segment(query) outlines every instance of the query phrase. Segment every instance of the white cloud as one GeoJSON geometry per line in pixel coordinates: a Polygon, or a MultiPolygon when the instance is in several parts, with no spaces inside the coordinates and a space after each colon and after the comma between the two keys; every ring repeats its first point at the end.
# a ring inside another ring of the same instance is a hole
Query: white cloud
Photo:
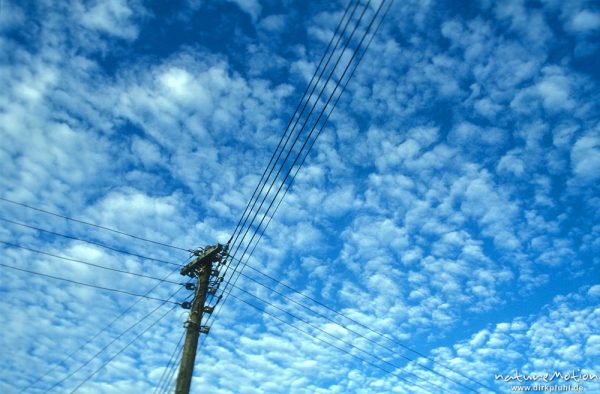
{"type": "Polygon", "coordinates": [[[595,297],[600,296],[600,285],[595,285],[591,287],[590,287],[588,291],[588,295],[595,297]]]}
{"type": "Polygon", "coordinates": [[[286,15],[269,15],[264,18],[259,22],[259,26],[270,32],[277,32],[281,31],[285,27],[286,19],[286,15]]]}
{"type": "Polygon", "coordinates": [[[574,182],[586,184],[590,184],[591,183],[600,176],[600,137],[597,132],[592,131],[579,138],[572,147],[571,154],[572,170],[575,177],[574,182]]]}
{"type": "Polygon", "coordinates": [[[3,1],[0,5],[0,31],[4,32],[9,31],[16,28],[20,26],[24,23],[25,19],[25,14],[22,8],[10,2],[5,2],[3,1]]]}
{"type": "Polygon", "coordinates": [[[512,151],[503,156],[502,158],[498,163],[497,167],[497,171],[501,173],[509,173],[515,176],[519,177],[523,175],[525,170],[525,166],[523,160],[519,156],[519,152],[512,151]]]}
{"type": "Polygon", "coordinates": [[[262,10],[262,6],[260,4],[257,0],[229,0],[234,3],[242,10],[250,15],[253,21],[257,21],[260,15],[262,10]]]}
{"type": "Polygon", "coordinates": [[[600,13],[587,10],[581,10],[574,15],[569,22],[569,26],[571,30],[580,33],[584,33],[596,30],[600,28],[600,13]]]}
{"type": "Polygon", "coordinates": [[[89,8],[84,5],[79,6],[82,7],[80,18],[80,23],[87,28],[128,40],[132,40],[136,38],[138,34],[138,29],[136,23],[132,20],[136,12],[140,13],[140,8],[132,9],[126,0],[111,0],[109,1],[98,2],[89,8]]]}
{"type": "Polygon", "coordinates": [[[573,103],[570,99],[569,79],[561,75],[550,75],[536,85],[537,90],[543,101],[544,107],[549,110],[554,111],[560,109],[569,109],[573,107],[573,103]]]}

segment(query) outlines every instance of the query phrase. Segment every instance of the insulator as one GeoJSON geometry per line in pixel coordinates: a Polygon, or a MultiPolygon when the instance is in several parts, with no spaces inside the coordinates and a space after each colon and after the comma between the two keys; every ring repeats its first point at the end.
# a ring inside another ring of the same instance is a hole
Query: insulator
{"type": "Polygon", "coordinates": [[[202,333],[205,334],[209,334],[210,328],[209,326],[200,326],[199,330],[201,334],[202,333]]]}
{"type": "Polygon", "coordinates": [[[211,275],[215,276],[219,276],[220,271],[218,269],[214,269],[211,271],[211,275]]]}
{"type": "Polygon", "coordinates": [[[196,256],[201,256],[203,254],[203,250],[201,249],[195,249],[197,250],[193,250],[192,253],[196,256]]]}
{"type": "Polygon", "coordinates": [[[212,295],[215,295],[217,291],[217,287],[211,287],[213,286],[209,287],[207,292],[212,295]]]}
{"type": "Polygon", "coordinates": [[[204,306],[203,312],[206,313],[210,314],[213,313],[214,309],[214,306],[204,306]]]}
{"type": "Polygon", "coordinates": [[[191,309],[192,305],[191,302],[186,301],[182,303],[181,302],[181,307],[184,309],[189,309],[187,310],[191,309]]]}
{"type": "Polygon", "coordinates": [[[194,290],[196,289],[196,285],[193,283],[186,283],[185,286],[186,289],[189,290],[194,290]]]}

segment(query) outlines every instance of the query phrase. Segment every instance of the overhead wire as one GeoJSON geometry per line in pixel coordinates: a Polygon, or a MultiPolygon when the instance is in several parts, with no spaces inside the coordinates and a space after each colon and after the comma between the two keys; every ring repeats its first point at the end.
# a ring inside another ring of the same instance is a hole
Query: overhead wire
{"type": "MultiPolygon", "coordinates": [[[[171,312],[177,307],[175,306],[168,310],[161,316],[145,329],[141,332],[123,347],[116,353],[101,365],[89,375],[70,392],[70,394],[74,393],[111,362],[122,353],[142,336],[151,329],[163,319],[171,312]]],[[[162,305],[158,307],[162,307],[162,305]]]]}
{"type": "Polygon", "coordinates": [[[170,381],[166,378],[170,375],[171,368],[176,364],[175,360],[175,355],[177,354],[186,332],[187,331],[183,330],[178,341],[175,346],[168,360],[167,365],[164,370],[154,390],[153,389],[153,394],[161,393],[163,389],[163,385],[167,385],[164,383],[170,381]]]}
{"type": "MultiPolygon", "coordinates": [[[[315,128],[318,124],[319,119],[326,110],[329,103],[336,91],[347,72],[349,67],[352,63],[352,61],[356,55],[356,54],[359,50],[372,25],[380,11],[385,1],[382,1],[375,15],[365,31],[365,33],[360,41],[359,45],[355,51],[351,59],[346,66],[344,72],[338,81],[336,85],[336,87],[333,92],[330,96],[322,110],[321,114],[315,123],[315,124],[312,129],[311,132],[305,141],[294,162],[290,168],[286,175],[286,177],[282,183],[282,186],[285,182],[302,151],[302,149],[306,144],[315,128]]],[[[349,40],[347,42],[338,59],[334,68],[328,77],[332,77],[331,76],[335,70],[336,67],[348,46],[351,41],[351,39],[356,31],[359,25],[360,20],[362,20],[362,18],[369,4],[368,2],[363,11],[357,24],[353,30],[349,40]]],[[[223,291],[222,289],[222,294],[225,294],[225,298],[223,302],[227,299],[229,293],[225,293],[230,282],[237,269],[237,266],[239,266],[239,263],[243,261],[243,258],[248,248],[246,246],[246,248],[242,256],[242,258],[236,258],[235,254],[231,257],[233,258],[231,259],[238,260],[236,267],[233,272],[230,276],[228,280],[225,284],[223,291]]],[[[211,319],[216,319],[216,318],[220,312],[223,306],[223,304],[221,304],[215,313],[211,314],[208,319],[206,325],[210,320],[211,319]]],[[[277,197],[281,189],[281,186],[280,186],[275,197],[269,206],[269,207],[265,213],[265,215],[269,212],[268,211],[272,206],[273,202],[277,197]]],[[[258,231],[258,229],[264,220],[265,216],[263,216],[263,218],[259,224],[257,228],[258,231]]],[[[257,231],[254,234],[251,239],[252,240],[248,243],[248,247],[251,243],[255,236],[257,231]]],[[[383,20],[383,18],[382,18],[377,28],[378,29],[381,24],[383,20]]],[[[347,84],[352,74],[350,74],[350,75],[344,86],[347,84]]],[[[233,283],[237,283],[238,278],[239,280],[239,274],[238,276],[233,283]]],[[[353,74],[358,64],[358,63],[357,63],[352,72],[353,74]]],[[[339,95],[338,97],[334,103],[337,104],[338,99],[339,101],[339,95]]],[[[327,86],[327,82],[321,91],[322,94],[323,89],[327,86]]],[[[327,118],[328,118],[331,113],[332,110],[333,112],[333,108],[332,108],[327,118]]],[[[201,343],[203,344],[205,339],[203,338],[201,343]]],[[[363,55],[358,59],[362,59],[364,55],[364,52],[363,55]]],[[[386,11],[386,15],[389,10],[389,6],[387,10],[386,11]]],[[[314,139],[311,145],[311,148],[313,144],[314,146],[314,139]]],[[[306,123],[307,122],[302,126],[304,127],[306,123]]],[[[392,3],[390,2],[390,7],[392,3]]],[[[264,231],[263,229],[263,233],[264,235],[264,231]]],[[[250,256],[248,256],[249,260],[250,256]]],[[[370,39],[369,44],[371,41],[370,39]]],[[[384,16],[385,18],[385,13],[384,16]]],[[[263,201],[264,203],[264,198],[263,201]]]]}
{"type": "MultiPolygon", "coordinates": [[[[265,277],[286,288],[294,293],[303,297],[339,316],[384,339],[420,357],[424,358],[433,364],[438,366],[446,370],[454,373],[476,384],[495,393],[494,389],[466,375],[461,372],[449,367],[414,349],[400,342],[395,339],[372,328],[354,319],[343,313],[338,311],[324,303],[292,287],[284,282],[280,281],[272,276],[267,274],[248,264],[247,267],[265,277]]],[[[243,275],[246,277],[269,290],[271,290],[277,294],[283,295],[279,292],[246,275],[243,275]]],[[[429,370],[429,368],[418,363],[419,366],[429,370]]],[[[351,331],[345,324],[343,327],[351,331]]],[[[452,380],[445,375],[446,379],[452,380]]],[[[283,296],[288,300],[288,296],[283,296]]],[[[438,373],[430,370],[431,372],[438,373]]],[[[297,301],[291,301],[295,303],[297,301]]]]}
{"type": "MultiPolygon", "coordinates": [[[[238,229],[241,225],[242,221],[246,215],[247,211],[255,197],[256,193],[259,189],[262,183],[263,187],[259,193],[259,196],[262,192],[272,171],[269,174],[266,180],[265,176],[273,162],[273,169],[280,156],[280,154],[274,163],[273,160],[277,154],[282,143],[304,100],[329,50],[334,39],[337,35],[339,28],[340,28],[345,17],[353,1],[349,1],[343,15],[338,24],[332,37],[329,42],[327,47],[320,60],[309,82],[288,123],[279,141],[277,146],[270,159],[250,199],[246,205],[242,214],[230,238],[228,243],[232,241],[238,229]],[[265,178],[265,182],[263,185],[263,180],[265,178]]],[[[306,101],[310,100],[314,91],[314,87],[306,101]]],[[[299,116],[300,117],[304,111],[304,107],[299,116]]],[[[285,145],[284,145],[281,152],[285,149],[285,145]]]]}
{"type": "MultiPolygon", "coordinates": [[[[163,390],[159,392],[165,394],[171,392],[175,385],[176,381],[174,377],[176,373],[180,367],[180,363],[173,363],[171,369],[166,377],[164,385],[163,390]]],[[[183,351],[183,346],[180,346],[178,351],[176,355],[176,359],[180,359],[181,355],[183,351]]]]}
{"type": "Polygon", "coordinates": [[[61,233],[35,226],[5,218],[0,217],[0,221],[3,221],[12,224],[42,232],[56,236],[73,240],[101,247],[119,253],[128,255],[146,260],[153,261],[176,266],[181,266],[180,264],[139,254],[135,253],[122,249],[116,248],[106,244],[100,242],[82,238],[71,235],[61,233]]]}
{"type": "MultiPolygon", "coordinates": [[[[364,56],[391,7],[391,1],[384,14],[370,38],[364,51],[363,51],[349,77],[344,84],[341,91],[333,105],[316,137],[312,141],[310,146],[296,170],[290,182],[286,186],[284,193],[261,233],[245,263],[248,264],[249,258],[253,253],[278,209],[280,205],[309,154],[311,149],[327,122],[342,94],[364,56]]],[[[478,385],[494,392],[492,388],[462,373],[433,360],[429,357],[394,340],[388,336],[376,332],[372,329],[338,312],[331,308],[326,308],[369,330],[402,347],[406,350],[410,351],[426,359],[434,364],[458,375],[478,385]]],[[[437,375],[455,383],[473,392],[473,389],[464,385],[460,382],[447,376],[442,374],[435,370],[419,363],[415,363],[420,367],[428,370],[437,375]]],[[[410,358],[405,358],[409,361],[415,362],[410,358]]],[[[294,289],[296,293],[303,294],[294,289]]],[[[239,272],[238,278],[243,273],[239,272]]],[[[248,265],[252,269],[256,270],[255,268],[248,265]]],[[[394,351],[388,347],[388,350],[394,351]]],[[[274,281],[280,282],[273,278],[274,281]]],[[[271,278],[268,274],[267,277],[271,278]]]]}
{"type": "MultiPolygon", "coordinates": [[[[261,209],[283,168],[300,136],[318,103],[338,64],[349,45],[363,18],[370,3],[370,1],[367,3],[353,29],[349,39],[345,43],[344,47],[327,78],[326,82],[320,90],[319,94],[300,130],[296,136],[292,145],[278,171],[271,183],[259,206],[235,251],[232,257],[235,257],[239,248],[242,244],[258,215],[261,209]]],[[[227,280],[222,291],[224,294],[229,283],[234,276],[239,266],[239,261],[235,266],[232,273],[227,280]]],[[[250,245],[264,220],[265,216],[263,216],[263,220],[258,225],[248,244],[250,245]]],[[[314,126],[298,154],[299,155],[314,131],[314,126]]],[[[266,215],[272,205],[272,201],[264,214],[266,215]]],[[[323,109],[322,112],[326,110],[329,100],[328,100],[323,109]]],[[[336,49],[342,37],[341,34],[336,45],[336,49]]],[[[242,255],[242,260],[247,250],[247,246],[242,255]]],[[[281,184],[283,185],[287,178],[287,174],[281,184]]],[[[295,163],[296,159],[290,167],[290,172],[295,163]]],[[[334,55],[334,51],[331,52],[330,57],[331,59],[334,55]]],[[[351,17],[347,20],[346,24],[350,23],[351,17]]],[[[315,124],[317,124],[320,119],[320,115],[315,124]]],[[[278,192],[281,190],[281,185],[278,190],[278,192]]],[[[278,194],[277,192],[274,197],[276,198],[278,194]]],[[[223,307],[220,305],[219,310],[223,307]]],[[[352,10],[355,11],[356,7],[352,10]]]]}
{"type": "Polygon", "coordinates": [[[282,202],[293,184],[296,177],[303,166],[313,147],[318,138],[321,134],[330,117],[337,105],[343,93],[346,89],[349,82],[352,78],[363,58],[384,21],[391,8],[393,1],[390,1],[389,5],[383,15],[366,45],[365,49],[360,56],[357,61],[349,76],[346,80],[330,111],[329,111],[316,136],[312,141],[306,153],[299,164],[290,181],[287,183],[283,194],[269,218],[266,225],[264,226],[260,235],[253,247],[246,262],[247,263],[249,259],[253,254],[256,248],[270,224],[273,218],[277,212],[282,202]]]}
{"type": "MultiPolygon", "coordinates": [[[[351,58],[345,66],[343,74],[338,80],[335,87],[330,95],[321,112],[310,132],[284,178],[268,208],[247,245],[242,255],[241,260],[243,258],[266,217],[268,212],[273,204],[290,174],[300,155],[310,138],[318,124],[322,116],[338,89],[349,68],[361,47],[373,24],[382,8],[385,3],[385,0],[380,3],[374,16],[368,26],[351,58]]],[[[329,76],[330,78],[351,40],[358,27],[361,20],[368,7],[369,3],[368,2],[349,38],[344,50],[342,52],[329,76]]],[[[239,265],[239,262],[235,267],[233,272],[227,281],[223,290],[222,290],[224,294],[228,285],[235,274],[239,265]]],[[[229,293],[226,293],[225,298],[219,309],[220,310],[227,298],[229,293]]],[[[235,284],[239,278],[239,274],[234,281],[235,284]]],[[[327,82],[323,87],[322,92],[327,85],[327,82]]]]}
{"type": "MultiPolygon", "coordinates": [[[[276,294],[297,305],[311,313],[332,323],[365,340],[370,343],[383,349],[407,361],[413,363],[420,368],[424,369],[438,376],[456,384],[472,392],[477,392],[476,390],[429,367],[421,363],[414,359],[399,353],[394,349],[382,344],[355,330],[304,304],[295,300],[289,296],[275,289],[270,287],[251,277],[241,272],[241,275],[262,287],[276,294]]],[[[234,284],[233,287],[254,297],[258,298],[253,294],[234,284]]],[[[260,299],[264,302],[267,303],[267,301],[260,299]]]]}
{"type": "MultiPolygon", "coordinates": [[[[94,288],[107,291],[119,293],[162,302],[167,300],[159,298],[136,293],[131,292],[124,290],[106,287],[82,282],[42,273],[1,263],[0,262],[0,266],[34,275],[35,275],[65,282],[82,286],[94,288]]],[[[174,304],[180,305],[181,304],[176,302],[170,301],[166,301],[174,304]]]]}
{"type": "Polygon", "coordinates": [[[153,276],[138,273],[119,269],[106,266],[81,260],[46,252],[36,249],[31,248],[21,245],[13,243],[0,240],[0,244],[2,244],[13,247],[29,251],[35,253],[63,260],[77,263],[90,266],[101,269],[124,274],[140,277],[146,279],[150,279],[166,283],[181,285],[183,284],[180,282],[169,280],[164,279],[153,276]]]}
{"type": "Polygon", "coordinates": [[[46,214],[51,215],[74,222],[94,227],[142,241],[147,242],[166,247],[187,252],[191,252],[191,250],[177,246],[154,240],[135,235],[119,230],[74,218],[54,212],[36,207],[20,202],[3,197],[0,197],[0,200],[6,202],[17,205],[46,214]]]}
{"type": "MultiPolygon", "coordinates": [[[[401,343],[389,336],[381,333],[343,314],[311,297],[272,277],[264,273],[248,264],[249,260],[263,236],[271,221],[278,210],[280,205],[303,165],[319,135],[324,130],[322,126],[317,136],[312,142],[306,154],[297,168],[291,180],[286,186],[286,188],[273,213],[264,227],[259,237],[244,264],[251,269],[315,303],[363,328],[376,335],[387,340],[404,349],[424,358],[433,364],[458,375],[481,387],[489,390],[495,392],[493,388],[458,371],[434,360],[430,357],[401,343]]],[[[349,77],[346,81],[332,108],[323,123],[323,127],[329,118],[357,68],[376,35],[392,5],[391,1],[389,5],[368,42],[366,47],[356,64],[349,77]]],[[[464,388],[473,389],[463,386],[463,384],[424,365],[417,363],[420,367],[462,386],[464,388]]],[[[259,285],[264,286],[261,282],[256,281],[259,285]]]]}
{"type": "MultiPolygon", "coordinates": [[[[168,311],[170,311],[180,304],[169,300],[183,289],[179,288],[160,304],[135,322],[126,329],[120,333],[77,368],[69,373],[45,391],[43,392],[48,393],[72,377],[82,369],[96,359],[114,343],[126,334],[132,330],[155,313],[159,309],[168,303],[177,304],[168,311]]],[[[113,360],[121,351],[104,363],[90,375],[83,380],[72,392],[76,391],[80,387],[92,377],[101,369],[113,360]]]]}
{"type": "MultiPolygon", "coordinates": [[[[279,152],[272,167],[270,167],[271,161],[265,170],[265,174],[269,169],[269,173],[262,184],[259,194],[258,194],[254,200],[254,193],[247,205],[247,207],[252,203],[250,210],[245,218],[240,230],[244,227],[247,220],[251,215],[253,210],[263,191],[265,186],[268,184],[268,181],[272,174],[291,137],[294,133],[294,131],[314,93],[315,90],[322,78],[323,74],[327,68],[332,58],[334,53],[338,46],[342,36],[345,32],[350,21],[360,2],[357,0],[354,8],[343,29],[342,33],[338,37],[339,28],[342,24],[352,3],[351,0],[345,10],[343,15],[338,24],[334,33],[334,34],[329,42],[327,47],[321,58],[319,64],[315,70],[311,79],[299,103],[286,128],[281,140],[287,135],[286,140],[280,152],[278,147],[282,144],[279,144],[275,151],[273,156],[279,152]],[[336,43],[330,55],[322,69],[320,67],[324,59],[328,53],[332,43],[337,36],[336,43]],[[303,100],[306,96],[306,92],[310,89],[311,85],[312,85],[312,89],[307,99],[303,100]],[[302,104],[302,109],[300,113],[297,118],[295,116],[298,109],[302,104]],[[314,79],[317,74],[319,75],[314,85],[312,83],[314,79]],[[287,132],[289,128],[292,123],[294,124],[289,134],[287,132]],[[321,69],[320,74],[319,72],[320,68],[321,69]],[[253,198],[254,202],[252,204],[253,198]]],[[[237,240],[237,236],[233,240],[233,244],[235,244],[237,240]]],[[[246,208],[242,216],[243,219],[247,209],[246,208]]],[[[266,194],[270,193],[270,187],[266,194]]],[[[275,177],[275,181],[279,174],[279,173],[275,177]]],[[[290,152],[293,147],[293,145],[290,149],[290,152]]],[[[261,182],[256,187],[260,186],[261,182]]],[[[238,237],[241,232],[241,230],[238,234],[238,237]]],[[[287,159],[282,162],[285,163],[287,159]]]]}
{"type": "Polygon", "coordinates": [[[354,358],[386,373],[393,375],[399,379],[422,389],[432,394],[436,393],[425,387],[421,386],[418,384],[410,381],[379,365],[367,359],[361,357],[348,350],[336,345],[313,334],[309,331],[301,328],[295,325],[252,303],[247,301],[242,298],[231,293],[232,297],[245,304],[272,318],[301,332],[314,340],[318,341],[334,348],[349,355],[354,358]]]}
{"type": "MultiPolygon", "coordinates": [[[[303,123],[278,170],[271,182],[258,207],[235,250],[232,256],[236,256],[239,249],[259,214],[259,213],[283,169],[307,124],[310,119],[312,114],[319,103],[324,92],[339,63],[352,41],[352,39],[360,24],[367,10],[371,0],[368,1],[353,29],[349,38],[343,48],[320,91],[303,123]]],[[[359,4],[358,0],[356,5],[347,21],[343,31],[338,37],[335,47],[333,49],[325,66],[322,70],[317,81],[313,87],[312,95],[323,75],[327,66],[333,57],[339,43],[342,39],[347,27],[359,4]]],[[[288,137],[287,144],[300,120],[300,117],[296,119],[294,127],[288,137]]],[[[321,113],[326,110],[329,100],[325,105],[321,113]]],[[[307,141],[311,137],[314,126],[307,138],[307,141]]],[[[259,230],[262,220],[254,232],[255,233],[259,230]]],[[[289,173],[295,164],[295,160],[290,167],[289,173]]],[[[235,265],[233,274],[236,271],[239,264],[235,265]]],[[[306,143],[306,141],[298,153],[300,154],[306,143]]],[[[303,110],[309,102],[309,100],[306,100],[303,110]]],[[[267,209],[264,215],[267,214],[272,204],[267,209]]],[[[279,159],[284,150],[283,148],[278,158],[279,159]]],[[[315,124],[316,125],[320,119],[320,115],[315,124]]],[[[258,200],[258,199],[253,203],[253,208],[258,200]]],[[[284,185],[287,175],[282,182],[284,185]]],[[[275,165],[270,172],[274,171],[275,165]]],[[[250,212],[249,217],[252,213],[252,208],[250,212]]],[[[228,265],[225,274],[229,268],[228,265]]],[[[251,243],[253,238],[251,238],[251,243]]]]}
{"type": "MultiPolygon", "coordinates": [[[[362,328],[373,334],[390,342],[416,355],[425,359],[433,364],[438,366],[446,370],[454,373],[472,382],[495,393],[494,389],[476,380],[453,368],[447,366],[433,359],[425,354],[406,345],[390,336],[380,332],[365,324],[351,317],[304,293],[266,273],[248,264],[247,267],[261,275],[286,288],[292,292],[312,302],[362,328]]],[[[245,274],[242,274],[247,278],[265,288],[278,294],[295,303],[298,303],[274,289],[265,285],[261,282],[254,279],[245,274]]],[[[437,372],[430,370],[427,366],[417,363],[416,365],[429,370],[437,374],[437,372]]],[[[351,331],[347,326],[343,325],[343,327],[351,331]]],[[[453,380],[444,376],[448,380],[453,380]]]]}
{"type": "MultiPolygon", "coordinates": [[[[258,300],[266,305],[276,309],[286,314],[292,318],[334,339],[339,341],[352,348],[375,359],[380,362],[400,370],[402,367],[396,364],[386,360],[381,357],[359,347],[330,333],[305,319],[282,308],[269,301],[255,295],[248,291],[238,286],[234,285],[232,287],[258,300]]],[[[428,382],[428,384],[443,391],[448,391],[443,387],[432,382],[428,382]]],[[[418,379],[423,380],[424,378],[419,376],[412,372],[408,371],[407,373],[414,376],[418,379]]],[[[418,384],[405,380],[406,382],[414,385],[420,387],[418,384]]],[[[347,328],[338,324],[341,328],[347,329],[347,328]]],[[[465,387],[474,392],[477,392],[467,387],[465,387]]],[[[366,337],[362,336],[360,337],[364,338],[366,337]]]]}
{"type": "MultiPolygon", "coordinates": [[[[342,51],[335,64],[332,71],[329,74],[327,81],[321,90],[320,95],[319,93],[319,98],[317,98],[317,103],[322,93],[333,73],[345,51],[348,47],[351,41],[351,39],[355,33],[359,26],[360,22],[364,16],[364,12],[365,13],[370,2],[365,6],[365,7],[354,28],[352,31],[350,38],[346,43],[343,50],[342,51]]],[[[226,293],[227,287],[228,286],[236,271],[239,265],[239,262],[243,261],[243,258],[247,250],[247,246],[241,258],[242,259],[239,259],[232,273],[229,277],[222,290],[222,294],[225,294],[225,298],[223,302],[228,298],[228,293],[226,293]]],[[[256,217],[260,209],[272,187],[274,184],[274,182],[281,171],[282,167],[283,169],[283,163],[282,165],[271,185],[267,193],[263,199],[259,208],[248,228],[249,229],[256,217]]],[[[223,306],[223,304],[221,304],[216,312],[211,315],[208,320],[213,319],[213,321],[220,312],[223,306]]],[[[302,151],[302,149],[301,149],[289,170],[286,176],[286,179],[292,169],[294,165],[302,151]]],[[[263,220],[261,220],[248,245],[250,245],[255,236],[258,229],[264,220],[265,216],[264,217],[263,215],[263,220]]],[[[267,214],[274,200],[281,189],[281,187],[279,187],[278,191],[273,200],[267,209],[267,212],[265,212],[265,215],[267,214]]],[[[322,114],[327,108],[327,106],[331,98],[331,95],[330,98],[327,102],[327,103],[322,110],[322,114]]],[[[306,141],[310,140],[310,134],[309,134],[303,146],[303,148],[306,144],[306,141]]],[[[290,150],[284,161],[285,164],[285,162],[289,156],[289,153],[291,153],[291,147],[290,150]]],[[[243,237],[241,243],[240,241],[240,246],[241,244],[246,235],[248,231],[249,230],[247,230],[243,237]]],[[[236,253],[234,253],[231,259],[235,259],[236,255],[236,253]]],[[[347,71],[348,67],[351,63],[351,60],[346,67],[346,71],[347,71]]],[[[341,79],[339,79],[336,88],[337,90],[337,87],[341,81],[341,79]]],[[[311,114],[315,107],[314,104],[312,109],[311,110],[311,114]]],[[[307,119],[302,127],[303,129],[308,119],[307,119]]],[[[299,133],[294,143],[295,143],[299,137],[299,133]]],[[[311,135],[314,130],[314,125],[312,130],[311,131],[311,135]]],[[[316,123],[315,121],[315,127],[318,123],[318,119],[316,123]]],[[[333,51],[330,55],[331,58],[333,55],[333,51]]],[[[285,182],[285,178],[282,183],[282,186],[285,182]]],[[[239,274],[235,281],[236,283],[239,276],[239,274]]],[[[368,28],[365,33],[365,34],[368,33],[368,28]]],[[[348,24],[350,20],[350,17],[347,22],[348,24]]],[[[202,343],[205,342],[203,338],[202,343]]],[[[380,8],[383,3],[383,1],[381,5],[380,3],[380,8]]],[[[357,51],[359,48],[358,46],[357,51]]],[[[352,60],[354,57],[353,55],[352,60]]],[[[361,42],[362,44],[362,39],[361,42]]],[[[345,71],[344,74],[345,76],[345,71]]],[[[334,92],[335,94],[335,89],[334,92]]],[[[320,115],[319,118],[320,120],[320,115]]],[[[237,248],[236,251],[237,253],[237,248]]]]}
{"type": "MultiPolygon", "coordinates": [[[[304,102],[300,113],[296,119],[292,128],[283,146],[264,181],[259,193],[252,204],[255,192],[248,203],[248,207],[252,203],[251,207],[241,226],[238,234],[234,238],[232,234],[233,243],[227,253],[227,256],[235,256],[247,235],[253,224],[272,188],[280,174],[306,124],[305,120],[286,156],[271,183],[250,223],[246,229],[240,242],[235,246],[239,237],[254,209],[277,164],[296,128],[303,114],[326,70],[356,10],[361,1],[357,0],[355,5],[350,15],[345,23],[342,31],[339,35],[337,34],[352,4],[352,0],[348,4],[320,61],[318,66],[315,70],[305,92],[310,88],[315,76],[319,75],[313,86],[307,99],[304,100],[306,94],[304,94],[299,103],[297,108],[304,102]],[[320,67],[324,59],[329,52],[331,45],[337,36],[336,42],[325,64],[319,73],[320,67]],[[233,255],[229,251],[235,248],[233,255]]],[[[319,101],[324,89],[331,78],[331,73],[311,109],[308,115],[307,122],[319,101]]],[[[294,119],[296,110],[282,138],[287,134],[287,130],[294,119]]],[[[227,265],[222,276],[226,276],[231,266],[227,265]]],[[[344,52],[349,44],[350,40],[344,48],[344,52]]],[[[265,172],[269,169],[269,165],[265,170],[265,172]]],[[[246,209],[242,217],[245,215],[246,209]]]]}
{"type": "MultiPolygon", "coordinates": [[[[77,348],[69,353],[64,357],[58,363],[54,363],[53,367],[49,369],[44,373],[36,378],[27,386],[21,389],[20,392],[24,392],[29,389],[34,387],[39,382],[59,367],[59,365],[64,365],[67,360],[73,357],[73,355],[77,353],[113,326],[117,322],[132,310],[137,304],[143,300],[143,298],[137,298],[135,302],[134,302],[106,325],[89,338],[77,348]]],[[[147,296],[161,284],[158,283],[148,290],[144,295],[147,296]]],[[[169,276],[173,275],[178,270],[173,270],[162,279],[167,280],[169,276]]]]}

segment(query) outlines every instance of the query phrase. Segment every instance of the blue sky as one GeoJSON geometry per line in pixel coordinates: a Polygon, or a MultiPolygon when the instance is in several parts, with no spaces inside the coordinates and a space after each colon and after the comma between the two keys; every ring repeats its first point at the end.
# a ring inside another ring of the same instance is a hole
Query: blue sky
{"type": "MultiPolygon", "coordinates": [[[[194,392],[235,393],[427,393],[400,378],[415,381],[435,392],[468,392],[431,369],[484,393],[489,392],[461,375],[507,393],[512,384],[495,381],[494,375],[523,371],[530,374],[579,369],[600,375],[600,95],[600,5],[592,1],[396,1],[252,258],[249,264],[428,357],[420,357],[345,320],[348,330],[298,307],[242,276],[239,287],[311,322],[318,329],[298,325],[329,341],[323,330],[345,340],[336,344],[387,369],[391,367],[346,345],[350,343],[396,365],[391,374],[313,340],[232,298],[227,300],[202,348],[194,378],[194,392]],[[385,345],[391,352],[353,334],[354,330],[385,345]]],[[[1,2],[0,18],[0,196],[161,242],[193,248],[228,240],[320,58],[347,3],[239,0],[151,2],[118,0],[1,2]]],[[[135,302],[136,298],[68,284],[3,268],[0,277],[0,393],[17,393],[135,302]]],[[[149,392],[157,384],[182,330],[185,311],[177,308],[79,389],[81,393],[149,392]]],[[[0,241],[152,276],[165,277],[174,267],[3,222],[0,241]]],[[[154,287],[155,281],[114,273],[1,244],[3,264],[142,294],[154,287]]],[[[0,201],[0,217],[92,240],[162,260],[183,263],[188,254],[68,221],[0,201]]],[[[61,363],[30,391],[43,392],[78,367],[125,329],[159,305],[142,299],[130,312],[73,358],[61,363]]],[[[169,309],[167,305],[55,389],[67,393],[144,328],[169,309]]],[[[180,286],[163,282],[150,295],[169,298],[180,286]]],[[[600,393],[600,382],[583,382],[587,393],[600,393]]],[[[248,269],[243,272],[272,287],[276,284],[248,269]]],[[[235,290],[234,295],[265,307],[250,296],[235,290]]],[[[266,310],[291,323],[292,319],[271,307],[266,310]]],[[[334,314],[298,298],[332,319],[334,314]]],[[[185,290],[172,299],[184,300],[185,290]]]]}

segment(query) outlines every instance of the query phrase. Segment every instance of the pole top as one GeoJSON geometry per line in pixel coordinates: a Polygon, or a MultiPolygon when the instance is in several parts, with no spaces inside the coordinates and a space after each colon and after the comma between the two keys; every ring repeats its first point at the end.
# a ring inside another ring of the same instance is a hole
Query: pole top
{"type": "Polygon", "coordinates": [[[208,262],[212,262],[216,260],[221,257],[219,253],[227,249],[223,244],[217,244],[215,245],[210,245],[205,247],[204,250],[193,252],[198,257],[192,261],[184,266],[180,271],[180,275],[186,276],[195,277],[197,269],[208,262]]]}

